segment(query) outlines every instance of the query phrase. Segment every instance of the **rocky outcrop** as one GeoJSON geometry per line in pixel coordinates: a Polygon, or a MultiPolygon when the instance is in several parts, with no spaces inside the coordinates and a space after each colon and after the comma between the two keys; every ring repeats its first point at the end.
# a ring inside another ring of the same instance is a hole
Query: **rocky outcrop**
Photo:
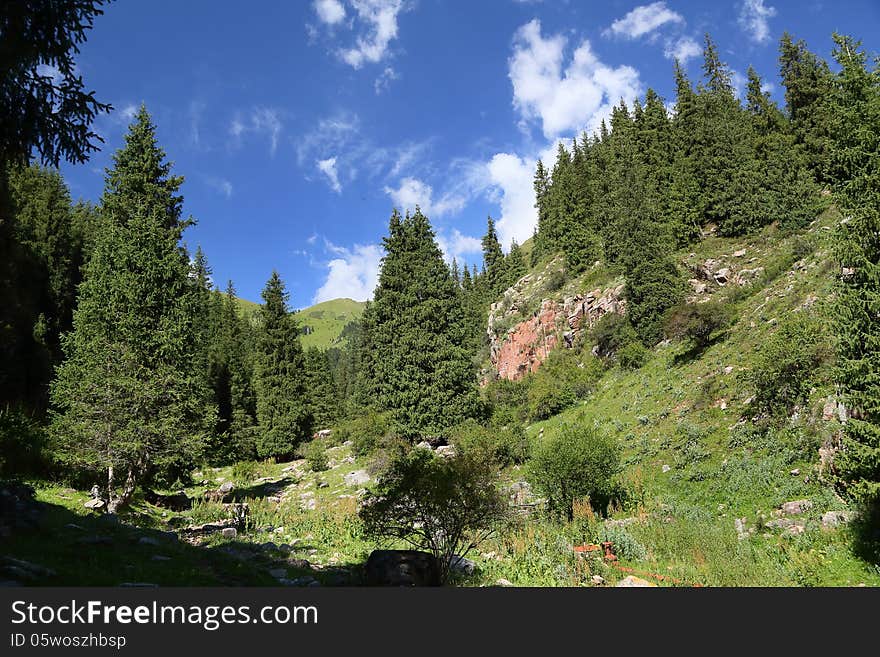
{"type": "Polygon", "coordinates": [[[508,296],[491,306],[487,332],[490,344],[490,358],[496,377],[518,381],[528,373],[536,371],[552,350],[559,346],[572,347],[580,333],[591,328],[601,316],[609,312],[625,313],[625,302],[622,297],[623,284],[603,290],[597,289],[585,294],[566,297],[563,301],[543,299],[537,312],[531,317],[517,323],[505,331],[501,329],[519,312],[517,305],[509,303],[508,296]]]}

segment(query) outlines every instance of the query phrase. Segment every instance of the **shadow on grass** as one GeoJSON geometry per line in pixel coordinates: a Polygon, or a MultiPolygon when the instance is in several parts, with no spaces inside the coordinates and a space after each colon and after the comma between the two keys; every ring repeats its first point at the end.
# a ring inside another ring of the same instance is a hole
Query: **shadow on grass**
{"type": "Polygon", "coordinates": [[[850,524],[850,530],[852,538],[852,550],[856,556],[866,562],[871,564],[880,571],[880,502],[871,508],[861,509],[854,519],[850,524]]]}
{"type": "Polygon", "coordinates": [[[722,333],[713,337],[709,340],[705,342],[693,342],[689,348],[682,352],[676,354],[673,359],[673,366],[680,366],[688,364],[699,358],[706,350],[718,343],[723,341],[726,337],[728,333],[722,333]]]}
{"type": "Polygon", "coordinates": [[[194,545],[179,539],[175,532],[142,528],[129,523],[128,518],[94,514],[80,515],[61,505],[37,502],[40,512],[33,526],[15,528],[0,540],[0,581],[8,585],[39,586],[118,586],[122,585],[191,586],[270,586],[291,585],[308,586],[314,580],[322,585],[357,586],[363,583],[363,563],[346,563],[323,567],[309,563],[305,557],[311,545],[299,545],[289,552],[270,542],[253,544],[243,541],[227,541],[206,545],[194,545]]]}

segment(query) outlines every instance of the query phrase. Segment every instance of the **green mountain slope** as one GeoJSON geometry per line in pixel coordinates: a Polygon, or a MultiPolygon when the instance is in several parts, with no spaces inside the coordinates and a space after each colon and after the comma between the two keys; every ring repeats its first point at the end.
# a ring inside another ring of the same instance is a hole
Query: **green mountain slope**
{"type": "Polygon", "coordinates": [[[326,301],[298,311],[295,315],[300,324],[302,331],[301,340],[304,348],[315,347],[325,349],[337,344],[343,330],[347,324],[359,318],[363,312],[365,303],[345,298],[326,301]]]}

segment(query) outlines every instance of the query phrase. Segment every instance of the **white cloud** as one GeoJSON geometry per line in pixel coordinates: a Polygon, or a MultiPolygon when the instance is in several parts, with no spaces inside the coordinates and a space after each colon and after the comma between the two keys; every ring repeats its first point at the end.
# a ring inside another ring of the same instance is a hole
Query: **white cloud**
{"type": "Polygon", "coordinates": [[[344,20],[346,13],[344,6],[339,0],[314,0],[313,7],[320,21],[328,25],[334,25],[339,23],[344,20]]]}
{"type": "Polygon", "coordinates": [[[761,92],[767,94],[772,94],[776,88],[775,84],[769,81],[762,81],[760,88],[761,92]]]}
{"type": "Polygon", "coordinates": [[[378,275],[382,257],[382,248],[377,245],[356,245],[350,249],[336,246],[328,243],[327,247],[339,257],[330,260],[326,265],[328,272],[324,284],[314,293],[313,304],[336,298],[350,298],[360,302],[371,298],[378,281],[378,275]]]}
{"type": "Polygon", "coordinates": [[[62,74],[58,68],[52,65],[40,64],[36,67],[36,71],[39,76],[52,78],[52,84],[59,85],[63,78],[62,74]]]}
{"type": "Polygon", "coordinates": [[[436,202],[433,197],[433,188],[423,181],[412,177],[405,177],[400,182],[397,188],[385,187],[384,192],[391,197],[394,206],[404,212],[412,212],[418,205],[423,214],[430,218],[453,214],[460,211],[467,204],[467,199],[463,196],[452,193],[445,194],[436,202]]]}
{"type": "Polygon", "coordinates": [[[466,255],[480,254],[482,251],[482,244],[480,239],[462,234],[458,229],[453,229],[448,237],[441,234],[437,234],[437,241],[446,262],[451,264],[453,258],[457,260],[461,263],[467,261],[466,255]]]}
{"type": "Polygon", "coordinates": [[[300,137],[297,144],[297,158],[300,165],[314,158],[322,159],[329,156],[329,152],[340,152],[349,144],[359,131],[360,121],[357,115],[349,113],[341,112],[332,116],[320,119],[315,127],[300,137]]]}
{"type": "Polygon", "coordinates": [[[684,23],[684,18],[679,14],[667,8],[663,1],[637,7],[628,13],[624,17],[613,22],[611,26],[602,33],[606,36],[615,36],[630,39],[635,39],[647,34],[668,23],[684,23]]]}
{"type": "Polygon", "coordinates": [[[378,95],[390,88],[391,83],[395,80],[399,79],[399,74],[390,66],[384,69],[383,73],[378,76],[374,82],[374,89],[376,94],[378,95]]]}
{"type": "Polygon", "coordinates": [[[523,121],[541,120],[544,135],[549,139],[564,133],[596,128],[601,120],[621,98],[630,103],[642,92],[638,72],[630,66],[609,67],[598,60],[592,51],[589,41],[584,40],[574,52],[568,65],[563,71],[563,57],[567,39],[560,34],[544,39],[541,34],[541,23],[536,19],[519,28],[514,36],[514,51],[509,62],[509,74],[514,90],[514,105],[521,114],[523,121]]]}
{"type": "Polygon", "coordinates": [[[316,163],[317,168],[326,176],[332,189],[337,193],[341,193],[342,188],[338,176],[336,165],[337,157],[332,157],[322,160],[318,160],[316,163]]]}
{"type": "Polygon", "coordinates": [[[247,134],[263,135],[269,137],[270,149],[270,154],[275,154],[283,127],[281,119],[281,112],[274,108],[258,106],[254,107],[244,118],[239,112],[230,123],[229,134],[237,141],[247,134]]]}
{"type": "Polygon", "coordinates": [[[508,249],[512,240],[516,240],[520,244],[532,236],[537,220],[533,182],[536,161],[508,153],[500,153],[495,155],[487,165],[491,186],[497,193],[497,200],[501,209],[501,215],[496,224],[499,240],[505,249],[508,249]]]}
{"type": "Polygon", "coordinates": [[[664,49],[664,56],[668,59],[673,60],[677,59],[683,67],[688,60],[702,54],[702,48],[698,42],[692,38],[686,36],[673,40],[667,40],[664,49]]]}
{"type": "Polygon", "coordinates": [[[745,95],[747,83],[747,78],[737,70],[731,70],[730,81],[735,93],[738,98],[742,99],[745,95]]]}
{"type": "Polygon", "coordinates": [[[770,34],[769,19],[773,17],[777,14],[777,10],[773,6],[764,6],[764,0],[743,0],[738,20],[739,24],[752,40],[758,43],[767,43],[770,39],[770,34]]]}
{"type": "Polygon", "coordinates": [[[348,0],[356,13],[358,25],[361,29],[356,38],[354,47],[340,49],[338,53],[341,59],[355,69],[359,69],[366,63],[376,63],[385,58],[391,41],[398,36],[398,15],[408,7],[403,0],[348,0]]]}

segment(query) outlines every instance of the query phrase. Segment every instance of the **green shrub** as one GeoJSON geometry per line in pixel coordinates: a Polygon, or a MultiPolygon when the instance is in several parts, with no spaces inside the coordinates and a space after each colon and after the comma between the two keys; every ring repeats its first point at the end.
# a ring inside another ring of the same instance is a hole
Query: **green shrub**
{"type": "Polygon", "coordinates": [[[622,526],[607,525],[603,525],[600,530],[597,538],[597,542],[601,543],[609,540],[613,545],[614,553],[621,558],[633,561],[641,561],[647,559],[647,549],[622,526]]]}
{"type": "Polygon", "coordinates": [[[373,411],[368,411],[344,423],[338,429],[340,443],[350,439],[353,443],[352,450],[357,456],[364,456],[383,446],[393,435],[391,419],[387,413],[380,413],[373,411]]]}
{"type": "Polygon", "coordinates": [[[718,334],[726,330],[732,325],[735,315],[733,306],[729,303],[714,300],[703,303],[684,303],[676,305],[667,312],[664,319],[664,332],[667,338],[679,340],[689,339],[697,350],[704,350],[718,334]]]}
{"type": "Polygon", "coordinates": [[[473,420],[460,424],[451,431],[451,441],[458,451],[485,455],[501,467],[524,462],[528,455],[528,443],[526,434],[521,424],[515,421],[504,423],[502,417],[496,416],[488,427],[484,426],[473,420]]]}
{"type": "Polygon", "coordinates": [[[529,477],[536,489],[547,498],[548,507],[551,513],[563,515],[569,519],[573,518],[573,502],[578,499],[587,498],[594,509],[602,511],[606,509],[615,491],[615,478],[620,470],[620,451],[615,441],[595,428],[584,425],[563,425],[560,429],[536,445],[528,466],[529,477]]]}
{"type": "Polygon", "coordinates": [[[244,486],[253,482],[258,477],[259,463],[249,460],[236,462],[232,467],[231,475],[234,482],[240,486],[244,486]]]}
{"type": "Polygon", "coordinates": [[[621,368],[628,370],[636,370],[642,367],[647,361],[650,355],[650,351],[639,342],[633,342],[621,348],[617,354],[617,359],[621,368]]]}
{"type": "Polygon", "coordinates": [[[543,288],[546,293],[552,293],[557,291],[563,287],[566,281],[566,272],[562,269],[554,269],[548,276],[544,283],[543,288]]]}
{"type": "Polygon", "coordinates": [[[638,337],[628,318],[617,313],[606,313],[599,320],[593,328],[591,333],[593,341],[597,344],[598,356],[607,357],[611,356],[627,345],[638,341],[638,337]]]}
{"type": "Polygon", "coordinates": [[[779,328],[763,345],[752,369],[743,375],[755,391],[753,405],[756,410],[777,417],[789,414],[795,405],[805,402],[824,365],[830,362],[833,352],[825,321],[801,312],[792,315],[780,323],[779,328]]]}
{"type": "Polygon", "coordinates": [[[464,453],[452,458],[439,457],[428,450],[416,448],[396,458],[379,479],[372,491],[368,492],[359,511],[366,535],[382,540],[398,540],[432,553],[438,568],[438,584],[444,584],[450,576],[452,557],[462,556],[485,540],[507,516],[509,506],[497,486],[497,471],[492,464],[476,455],[464,453]]]}
{"type": "Polygon", "coordinates": [[[313,439],[306,444],[303,449],[303,455],[307,462],[310,468],[314,472],[321,472],[329,469],[329,460],[326,453],[326,445],[321,439],[313,439]]]}

